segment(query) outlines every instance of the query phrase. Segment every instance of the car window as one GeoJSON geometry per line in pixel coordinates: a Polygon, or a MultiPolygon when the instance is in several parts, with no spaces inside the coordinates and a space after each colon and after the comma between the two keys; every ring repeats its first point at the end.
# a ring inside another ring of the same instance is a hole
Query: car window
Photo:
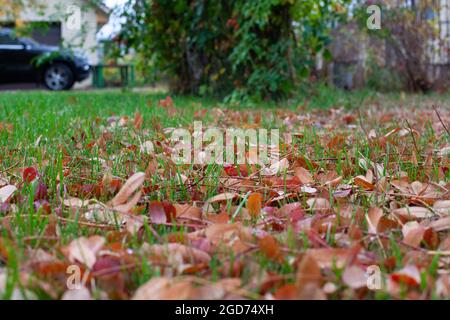
{"type": "Polygon", "coordinates": [[[0,45],[12,45],[19,44],[19,40],[11,37],[10,35],[6,34],[0,34],[0,45]]]}

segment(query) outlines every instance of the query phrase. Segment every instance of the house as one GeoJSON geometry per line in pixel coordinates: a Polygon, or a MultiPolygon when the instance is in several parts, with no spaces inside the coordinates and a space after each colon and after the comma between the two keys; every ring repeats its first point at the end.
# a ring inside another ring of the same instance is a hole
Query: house
{"type": "MultiPolygon", "coordinates": [[[[96,64],[100,62],[101,58],[101,51],[98,46],[97,33],[109,21],[109,9],[97,0],[28,0],[28,5],[24,6],[20,10],[15,16],[9,15],[0,15],[0,22],[2,26],[11,27],[33,23],[38,28],[33,28],[32,37],[37,41],[43,44],[52,45],[63,45],[82,49],[87,55],[91,64],[96,64]]],[[[81,85],[85,86],[90,83],[88,79],[81,85]]]]}

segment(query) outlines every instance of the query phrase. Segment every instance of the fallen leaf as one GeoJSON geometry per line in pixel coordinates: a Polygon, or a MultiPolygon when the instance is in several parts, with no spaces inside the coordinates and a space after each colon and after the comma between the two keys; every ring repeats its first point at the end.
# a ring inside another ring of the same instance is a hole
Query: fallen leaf
{"type": "Polygon", "coordinates": [[[345,284],[349,287],[353,289],[357,289],[362,288],[367,286],[367,276],[365,271],[360,267],[355,265],[350,265],[352,266],[347,266],[342,275],[342,279],[345,284]]]}
{"type": "Polygon", "coordinates": [[[141,172],[137,172],[139,173],[136,173],[128,179],[120,190],[118,194],[111,200],[111,205],[114,207],[121,205],[127,202],[130,197],[141,187],[145,180],[145,173],[141,172]]]}
{"type": "Polygon", "coordinates": [[[210,206],[213,203],[225,201],[232,200],[239,196],[237,193],[221,193],[223,194],[219,194],[207,200],[203,207],[203,212],[208,214],[210,206]]]}
{"type": "Polygon", "coordinates": [[[75,289],[66,291],[61,298],[61,300],[93,300],[93,299],[89,290],[85,287],[75,289]]]}
{"type": "Polygon", "coordinates": [[[17,188],[13,185],[7,185],[1,188],[0,189],[0,203],[6,203],[17,190],[17,188]]]}
{"type": "Polygon", "coordinates": [[[261,211],[262,205],[262,201],[263,199],[261,194],[257,193],[251,193],[247,199],[246,207],[250,216],[254,218],[258,217],[261,211]]]}
{"type": "Polygon", "coordinates": [[[37,170],[33,167],[28,167],[24,169],[22,176],[24,181],[26,181],[27,183],[31,183],[34,179],[35,180],[38,174],[37,170]]]}
{"type": "Polygon", "coordinates": [[[93,236],[88,238],[82,237],[74,240],[67,246],[61,249],[72,263],[78,262],[84,264],[90,269],[93,267],[97,259],[97,254],[102,248],[105,243],[105,239],[100,236],[93,236]]]}
{"type": "Polygon", "coordinates": [[[314,183],[314,180],[310,172],[306,169],[302,167],[296,167],[294,170],[295,174],[298,178],[302,184],[310,184],[314,183]]]}
{"type": "Polygon", "coordinates": [[[267,235],[259,239],[259,248],[262,253],[268,258],[274,260],[279,261],[281,257],[281,253],[280,246],[274,237],[270,235],[267,235]]]}
{"type": "Polygon", "coordinates": [[[331,207],[330,204],[328,200],[324,198],[311,198],[307,200],[307,203],[311,210],[323,211],[327,211],[332,208],[331,207]]]}
{"type": "Polygon", "coordinates": [[[403,208],[397,209],[392,212],[392,214],[408,219],[421,219],[430,218],[434,217],[434,213],[427,208],[423,207],[405,207],[403,208]]]}
{"type": "Polygon", "coordinates": [[[403,283],[407,285],[413,286],[417,286],[421,283],[421,278],[420,273],[418,269],[415,265],[408,265],[406,266],[400,270],[395,272],[390,276],[393,281],[399,283],[403,283]]]}
{"type": "Polygon", "coordinates": [[[422,226],[416,221],[409,221],[403,225],[402,230],[403,235],[404,239],[403,242],[414,247],[418,247],[423,239],[425,232],[426,229],[422,226]]]}

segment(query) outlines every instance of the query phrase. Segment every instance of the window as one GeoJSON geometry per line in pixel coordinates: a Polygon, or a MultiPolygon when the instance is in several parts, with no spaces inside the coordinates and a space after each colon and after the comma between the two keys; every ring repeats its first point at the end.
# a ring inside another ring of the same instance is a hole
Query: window
{"type": "Polygon", "coordinates": [[[0,34],[0,45],[15,45],[20,44],[18,40],[12,37],[8,34],[2,33],[4,34],[0,34]]]}

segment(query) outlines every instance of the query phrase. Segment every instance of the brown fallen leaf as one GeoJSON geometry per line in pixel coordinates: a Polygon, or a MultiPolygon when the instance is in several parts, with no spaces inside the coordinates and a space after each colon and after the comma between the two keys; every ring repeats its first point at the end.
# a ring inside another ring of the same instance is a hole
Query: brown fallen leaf
{"type": "Polygon", "coordinates": [[[142,246],[141,251],[146,254],[153,258],[165,260],[173,258],[177,256],[181,257],[184,263],[209,263],[211,257],[205,252],[195,248],[186,246],[182,244],[176,243],[169,243],[166,245],[161,245],[157,244],[153,245],[149,245],[146,243],[142,246]]]}
{"type": "Polygon", "coordinates": [[[268,258],[275,261],[281,261],[282,259],[281,253],[280,246],[276,239],[272,236],[271,235],[267,235],[260,239],[259,238],[259,243],[258,243],[260,251],[268,258]]]}
{"type": "Polygon", "coordinates": [[[236,193],[221,193],[223,194],[219,194],[211,198],[206,201],[203,207],[203,213],[208,213],[211,208],[212,208],[211,205],[213,203],[225,201],[232,200],[240,196],[236,193]]]}
{"type": "Polygon", "coordinates": [[[358,176],[354,178],[354,183],[358,186],[362,187],[363,189],[368,190],[370,191],[375,189],[375,185],[373,183],[373,174],[371,170],[369,169],[366,174],[366,176],[358,176]]]}
{"type": "Polygon", "coordinates": [[[302,167],[295,167],[294,170],[295,174],[302,184],[310,184],[314,183],[314,180],[310,172],[306,169],[302,167]]]}
{"type": "Polygon", "coordinates": [[[105,239],[100,236],[93,236],[88,238],[83,237],[73,240],[68,246],[61,248],[62,251],[72,263],[81,263],[85,265],[90,269],[92,268],[96,261],[98,252],[100,251],[105,243],[105,239]]]}
{"type": "Polygon", "coordinates": [[[263,198],[261,194],[257,193],[254,193],[250,194],[247,200],[246,207],[250,216],[254,218],[258,217],[261,211],[262,203],[263,198]]]}
{"type": "Polygon", "coordinates": [[[307,203],[310,209],[316,211],[327,211],[331,209],[331,206],[328,200],[324,198],[311,198],[307,200],[307,203]]]}
{"type": "Polygon", "coordinates": [[[380,221],[383,216],[383,210],[377,207],[371,207],[366,217],[366,218],[368,225],[368,229],[370,233],[376,234],[378,231],[378,225],[380,221]]]}
{"type": "MultiPolygon", "coordinates": [[[[145,180],[145,173],[141,172],[137,172],[139,173],[136,173],[127,180],[118,193],[110,202],[112,207],[117,207],[117,206],[125,204],[134,193],[141,187],[145,180]]],[[[135,199],[132,200],[135,201],[135,199]]]]}
{"type": "Polygon", "coordinates": [[[186,204],[174,204],[174,206],[176,210],[176,217],[179,218],[184,218],[191,219],[189,218],[196,219],[201,219],[202,217],[202,211],[200,208],[186,204]]]}
{"type": "Polygon", "coordinates": [[[317,249],[309,249],[308,253],[312,259],[313,258],[320,268],[331,268],[334,266],[341,268],[347,263],[354,253],[353,254],[352,249],[340,248],[321,248],[317,249]]]}
{"type": "Polygon", "coordinates": [[[357,289],[362,288],[367,286],[367,276],[365,271],[360,267],[355,265],[350,265],[352,266],[347,266],[343,273],[342,278],[343,282],[349,287],[353,289],[357,289]]]}
{"type": "MultiPolygon", "coordinates": [[[[188,292],[188,296],[183,295],[186,291],[180,290],[181,288],[177,287],[178,292],[167,292],[167,289],[171,287],[172,279],[164,277],[154,277],[136,290],[132,300],[158,300],[165,299],[170,300],[188,298],[189,294],[188,292]]],[[[190,284],[188,288],[191,288],[190,284]]]]}
{"type": "Polygon", "coordinates": [[[434,217],[434,215],[432,211],[431,212],[428,208],[422,207],[418,207],[414,206],[412,207],[406,207],[398,209],[392,211],[392,214],[399,216],[408,220],[411,219],[421,219],[430,218],[434,217]]]}
{"type": "Polygon", "coordinates": [[[450,228],[450,217],[445,217],[437,220],[433,221],[429,224],[429,227],[436,231],[440,231],[449,230],[450,228]]]}
{"type": "Polygon", "coordinates": [[[225,243],[229,243],[231,240],[238,239],[249,242],[254,239],[254,235],[251,228],[245,227],[240,224],[241,223],[225,224],[217,223],[209,226],[205,228],[204,232],[207,238],[215,245],[219,244],[221,242],[225,243]]]}
{"type": "Polygon", "coordinates": [[[416,221],[409,221],[403,225],[402,230],[403,235],[404,239],[403,242],[414,247],[418,247],[423,239],[426,229],[426,228],[422,226],[416,221]]]}
{"type": "MultiPolygon", "coordinates": [[[[291,294],[295,292],[295,296],[291,297],[291,299],[308,300],[322,300],[326,299],[325,293],[323,291],[320,284],[323,279],[319,265],[313,256],[309,255],[309,250],[303,257],[298,267],[297,271],[296,282],[295,286],[297,290],[296,291],[290,290],[291,294]]],[[[286,294],[287,292],[283,293],[286,294]]]]}
{"type": "Polygon", "coordinates": [[[433,204],[433,208],[437,213],[445,215],[449,215],[450,213],[450,200],[438,200],[433,204]]]}
{"type": "Polygon", "coordinates": [[[272,176],[281,173],[285,172],[289,167],[289,161],[285,158],[284,158],[279,161],[274,163],[268,168],[266,167],[261,170],[261,175],[268,176],[272,176]]]}

